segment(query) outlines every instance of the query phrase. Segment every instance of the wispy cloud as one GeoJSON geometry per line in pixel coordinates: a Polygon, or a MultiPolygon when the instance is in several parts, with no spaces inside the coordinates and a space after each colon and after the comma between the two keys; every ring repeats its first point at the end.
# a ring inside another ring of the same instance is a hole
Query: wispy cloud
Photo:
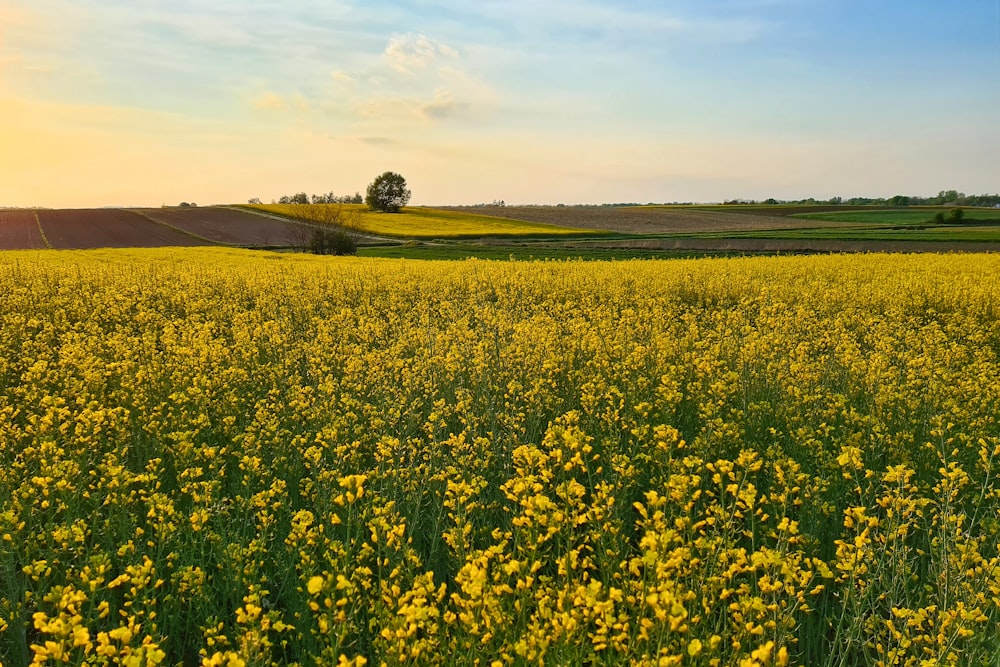
{"type": "Polygon", "coordinates": [[[398,143],[398,141],[392,138],[377,136],[367,136],[363,137],[359,137],[358,141],[368,145],[377,146],[390,146],[398,143]]]}
{"type": "Polygon", "coordinates": [[[270,91],[265,91],[251,100],[251,104],[256,110],[264,112],[273,112],[283,114],[306,115],[314,114],[316,110],[314,104],[306,97],[298,93],[294,93],[287,95],[280,95],[270,91]]]}
{"type": "Polygon", "coordinates": [[[383,54],[384,59],[393,70],[404,74],[411,75],[434,66],[443,60],[454,60],[458,58],[458,52],[446,44],[432,40],[421,34],[416,35],[411,34],[392,37],[383,54]]]}
{"type": "Polygon", "coordinates": [[[414,125],[424,127],[456,118],[488,113],[497,96],[492,87],[468,69],[466,58],[459,48],[423,34],[408,33],[391,35],[378,59],[370,62],[367,67],[354,71],[335,70],[330,76],[333,86],[329,93],[328,107],[359,130],[383,132],[390,128],[398,132],[414,125]]]}
{"type": "Polygon", "coordinates": [[[330,71],[349,62],[342,54],[363,53],[368,36],[349,22],[346,5],[334,2],[251,3],[219,0],[208,5],[190,0],[168,3],[136,3],[113,0],[69,2],[63,0],[13,0],[19,14],[34,22],[35,29],[13,31],[0,42],[0,56],[27,58],[50,66],[59,74],[48,82],[33,82],[36,93],[72,97],[86,102],[109,101],[148,108],[186,109],[193,113],[206,114],[230,109],[245,88],[254,86],[282,93],[296,91],[307,94],[322,87],[319,81],[330,71]],[[201,97],[202,103],[192,108],[187,99],[201,97]]]}
{"type": "MultiPolygon", "coordinates": [[[[739,42],[759,38],[776,26],[776,22],[758,9],[745,7],[734,1],[707,3],[697,0],[684,0],[668,3],[648,1],[630,2],[609,2],[602,0],[553,0],[543,3],[532,0],[484,0],[473,4],[459,0],[439,0],[431,3],[420,3],[421,10],[428,4],[438,11],[457,18],[454,31],[448,35],[453,39],[461,37],[464,25],[475,25],[484,42],[527,42],[533,46],[532,52],[541,52],[586,40],[592,50],[610,42],[622,45],[645,45],[654,40],[662,44],[678,43],[717,43],[723,41],[739,42]]],[[[770,0],[774,2],[801,2],[814,0],[770,0]]]]}
{"type": "Polygon", "coordinates": [[[440,89],[435,92],[434,99],[430,102],[423,105],[420,110],[424,116],[433,119],[444,119],[463,109],[468,108],[469,103],[455,100],[451,93],[445,89],[440,89]]]}
{"type": "Polygon", "coordinates": [[[264,92],[253,100],[252,104],[256,109],[267,111],[278,111],[287,109],[289,105],[283,97],[272,92],[264,92]]]}
{"type": "Polygon", "coordinates": [[[345,72],[341,71],[333,71],[330,76],[333,80],[340,84],[353,85],[357,83],[357,79],[353,76],[345,72]]]}

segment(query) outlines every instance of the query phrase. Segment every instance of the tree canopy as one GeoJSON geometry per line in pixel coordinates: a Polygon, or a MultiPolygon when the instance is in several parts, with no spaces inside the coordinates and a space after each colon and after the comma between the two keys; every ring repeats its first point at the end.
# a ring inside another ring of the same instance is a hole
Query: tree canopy
{"type": "Polygon", "coordinates": [[[366,204],[373,210],[396,213],[407,204],[411,196],[411,192],[406,186],[405,178],[397,173],[386,171],[375,179],[367,188],[366,204]]]}

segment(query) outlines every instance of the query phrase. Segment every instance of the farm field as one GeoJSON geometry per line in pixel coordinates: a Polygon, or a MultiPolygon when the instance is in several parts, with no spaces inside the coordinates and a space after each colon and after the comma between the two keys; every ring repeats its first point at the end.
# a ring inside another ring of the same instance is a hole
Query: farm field
{"type": "MultiPolygon", "coordinates": [[[[673,253],[688,253],[692,256],[719,254],[763,254],[887,253],[979,253],[1000,251],[1000,246],[991,241],[927,240],[921,241],[905,236],[893,239],[881,238],[877,235],[852,240],[841,235],[832,235],[828,237],[770,233],[738,235],[731,234],[620,238],[608,240],[578,241],[562,244],[559,250],[567,253],[576,252],[584,256],[605,252],[617,254],[622,252],[673,253]]],[[[487,248],[491,252],[497,252],[500,248],[487,248]]],[[[519,248],[523,252],[528,248],[519,248]]]]}
{"type": "Polygon", "coordinates": [[[420,258],[492,258],[557,259],[561,258],[616,259],[729,254],[902,251],[907,252],[991,252],[1000,248],[1000,213],[991,209],[968,209],[970,217],[961,224],[928,222],[939,209],[860,209],[853,207],[754,206],[528,207],[409,208],[399,214],[374,213],[359,205],[261,205],[257,206],[136,209],[52,210],[29,211],[1,211],[6,221],[0,229],[0,249],[74,248],[226,245],[250,248],[302,249],[307,246],[313,227],[338,210],[349,227],[357,232],[363,255],[420,258]],[[760,215],[774,208],[774,215],[760,215]]]}
{"type": "Polygon", "coordinates": [[[807,223],[784,215],[760,213],[734,212],[728,207],[658,206],[617,207],[608,206],[485,206],[481,207],[457,207],[444,209],[502,217],[533,222],[596,230],[606,230],[622,234],[647,235],[682,234],[704,232],[728,232],[800,228],[804,226],[817,227],[844,227],[844,222],[811,221],[807,223]]]}
{"type": "Polygon", "coordinates": [[[362,205],[332,205],[328,204],[306,205],[261,204],[243,207],[295,218],[312,220],[318,207],[340,209],[353,218],[360,232],[381,236],[418,239],[493,237],[533,237],[587,235],[594,235],[596,230],[568,225],[547,224],[529,220],[512,219],[455,209],[437,208],[409,207],[396,214],[375,212],[362,205]]]}
{"type": "Polygon", "coordinates": [[[857,229],[815,230],[811,229],[746,233],[730,235],[729,238],[766,239],[826,239],[842,241],[918,241],[942,243],[942,250],[947,249],[945,244],[968,242],[985,244],[1000,242],[1000,226],[971,226],[963,225],[943,226],[922,228],[893,228],[857,229]]]}
{"type": "MultiPolygon", "coordinates": [[[[947,217],[950,210],[948,207],[918,207],[907,209],[824,212],[805,212],[794,214],[798,218],[812,220],[890,225],[922,225],[931,224],[936,213],[943,213],[947,217]]],[[[970,223],[1000,225],[1000,209],[963,207],[964,221],[959,224],[946,223],[947,227],[955,226],[957,227],[966,226],[970,223]]]]}
{"type": "Polygon", "coordinates": [[[40,232],[34,210],[16,209],[6,210],[0,209],[0,250],[31,249],[42,249],[46,247],[45,242],[40,232]]]}
{"type": "MultiPolygon", "coordinates": [[[[583,206],[473,207],[460,209],[532,221],[605,229],[618,234],[643,237],[696,237],[710,239],[800,239],[806,241],[817,239],[851,242],[932,242],[948,244],[987,243],[1000,240],[1000,212],[992,209],[965,208],[968,220],[960,225],[931,223],[936,212],[948,213],[948,208],[887,209],[883,207],[848,207],[787,205],[653,206],[620,207],[583,206]]],[[[844,251],[855,251],[856,244],[844,243],[844,251]]],[[[957,250],[960,246],[941,245],[939,250],[957,250]]],[[[891,249],[876,243],[870,249],[874,251],[891,249]]],[[[799,244],[802,251],[809,251],[810,243],[799,244]]],[[[989,245],[978,246],[979,251],[989,250],[989,245]]],[[[760,243],[760,250],[766,250],[767,243],[760,243]]]]}
{"type": "Polygon", "coordinates": [[[793,218],[811,221],[822,221],[829,224],[842,223],[844,227],[807,228],[791,230],[776,230],[740,232],[729,235],[736,238],[837,239],[847,241],[923,241],[947,243],[967,242],[1000,243],[1000,210],[981,208],[963,208],[964,217],[960,223],[945,222],[941,223],[933,221],[935,214],[943,213],[946,217],[951,209],[937,207],[915,208],[908,209],[870,210],[795,214],[793,218]]]}
{"type": "Polygon", "coordinates": [[[195,238],[154,222],[134,212],[121,209],[110,209],[50,210],[44,209],[37,211],[41,228],[52,247],[56,249],[87,249],[109,247],[116,248],[211,245],[208,241],[195,238]]]}
{"type": "MultiPolygon", "coordinates": [[[[803,204],[723,204],[699,205],[688,205],[684,207],[701,210],[761,216],[778,217],[792,216],[807,213],[820,213],[853,212],[873,210],[878,211],[886,211],[886,205],[849,205],[803,204]]],[[[647,208],[657,208],[656,204],[647,208]]],[[[673,206],[664,205],[669,208],[673,206]]]]}
{"type": "Polygon", "coordinates": [[[864,255],[597,262],[424,261],[321,257],[215,248],[0,252],[0,662],[9,667],[29,664],[304,665],[546,664],[735,666],[984,665],[1000,654],[1000,381],[1000,255],[864,255]]]}
{"type": "Polygon", "coordinates": [[[276,246],[281,247],[302,246],[308,235],[300,225],[246,212],[242,210],[220,207],[194,207],[190,208],[173,208],[143,209],[140,214],[180,230],[219,244],[258,247],[276,246]]]}

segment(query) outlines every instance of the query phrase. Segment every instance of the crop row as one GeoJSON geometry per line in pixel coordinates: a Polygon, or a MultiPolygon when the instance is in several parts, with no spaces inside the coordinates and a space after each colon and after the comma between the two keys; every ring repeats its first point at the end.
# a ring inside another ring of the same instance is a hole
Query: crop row
{"type": "Polygon", "coordinates": [[[0,250],[125,248],[140,247],[181,247],[214,245],[303,247],[307,244],[310,230],[300,225],[271,217],[251,214],[234,208],[214,207],[188,207],[126,210],[120,209],[0,210],[0,250]]]}

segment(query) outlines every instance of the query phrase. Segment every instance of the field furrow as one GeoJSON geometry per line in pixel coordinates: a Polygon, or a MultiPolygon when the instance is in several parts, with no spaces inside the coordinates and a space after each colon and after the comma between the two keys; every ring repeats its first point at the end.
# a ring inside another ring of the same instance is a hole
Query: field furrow
{"type": "Polygon", "coordinates": [[[131,211],[119,209],[69,209],[65,210],[42,210],[38,212],[42,229],[54,249],[124,248],[139,247],[189,246],[203,246],[212,244],[161,225],[157,224],[131,211]]]}
{"type": "Polygon", "coordinates": [[[309,232],[297,224],[240,210],[217,207],[192,207],[188,208],[173,208],[143,209],[140,213],[152,219],[201,237],[223,244],[249,247],[290,246],[303,246],[309,237],[309,232]]]}
{"type": "Polygon", "coordinates": [[[23,209],[6,210],[0,209],[0,250],[39,249],[45,248],[45,244],[40,232],[34,211],[23,209]]]}

